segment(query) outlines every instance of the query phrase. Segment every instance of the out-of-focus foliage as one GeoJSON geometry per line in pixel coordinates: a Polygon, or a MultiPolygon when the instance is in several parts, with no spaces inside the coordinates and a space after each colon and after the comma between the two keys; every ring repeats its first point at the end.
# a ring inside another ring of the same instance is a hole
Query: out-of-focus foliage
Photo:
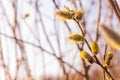
{"type": "Polygon", "coordinates": [[[107,44],[114,48],[120,50],[120,34],[116,32],[113,30],[112,30],[106,26],[104,25],[100,25],[100,30],[103,35],[104,36],[106,41],[109,43],[107,44]]]}

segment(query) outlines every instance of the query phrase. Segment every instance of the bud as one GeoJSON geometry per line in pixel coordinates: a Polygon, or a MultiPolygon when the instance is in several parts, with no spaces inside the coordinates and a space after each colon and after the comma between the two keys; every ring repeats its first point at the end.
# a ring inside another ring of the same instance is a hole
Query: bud
{"type": "Polygon", "coordinates": [[[105,59],[105,67],[107,67],[110,63],[113,57],[113,52],[108,52],[105,59]]]}
{"type": "Polygon", "coordinates": [[[23,19],[25,19],[29,17],[29,14],[27,12],[25,15],[24,13],[23,19]]]}
{"type": "Polygon", "coordinates": [[[81,10],[76,10],[74,14],[74,17],[75,21],[78,21],[76,22],[80,21],[85,13],[81,10]]]}
{"type": "Polygon", "coordinates": [[[56,12],[56,16],[61,19],[64,20],[64,21],[73,19],[73,16],[70,12],[66,11],[60,10],[56,12]]]}
{"type": "Polygon", "coordinates": [[[69,37],[68,38],[71,42],[76,43],[80,42],[85,40],[85,37],[77,33],[71,33],[69,37]]]}
{"type": "Polygon", "coordinates": [[[80,57],[86,61],[92,64],[94,61],[95,60],[91,57],[93,56],[90,56],[87,52],[83,50],[83,51],[80,52],[80,57]]]}
{"type": "Polygon", "coordinates": [[[92,42],[91,47],[93,56],[95,56],[99,51],[99,47],[97,43],[98,42],[92,42]]]}
{"type": "Polygon", "coordinates": [[[100,25],[100,30],[107,42],[112,48],[120,50],[120,34],[115,32],[116,31],[114,31],[110,29],[106,26],[104,25],[100,25]]]}

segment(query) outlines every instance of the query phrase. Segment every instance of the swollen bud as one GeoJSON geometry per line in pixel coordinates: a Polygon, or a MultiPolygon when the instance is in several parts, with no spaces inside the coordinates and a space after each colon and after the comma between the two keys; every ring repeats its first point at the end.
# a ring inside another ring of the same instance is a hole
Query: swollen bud
{"type": "Polygon", "coordinates": [[[107,67],[110,63],[113,57],[113,52],[108,52],[105,59],[105,67],[107,67]]]}
{"type": "Polygon", "coordinates": [[[71,13],[67,11],[60,10],[56,12],[56,16],[61,19],[64,20],[64,21],[73,19],[73,14],[71,14],[71,13]]]}
{"type": "Polygon", "coordinates": [[[29,17],[29,13],[27,13],[23,15],[23,19],[25,19],[29,17]]]}
{"type": "Polygon", "coordinates": [[[77,33],[71,33],[69,37],[68,38],[71,42],[76,43],[83,41],[85,41],[85,37],[77,33]]]}
{"type": "Polygon", "coordinates": [[[87,52],[83,50],[83,51],[80,52],[80,57],[86,61],[92,64],[93,62],[94,64],[94,58],[93,60],[92,56],[90,56],[87,52]]]}
{"type": "Polygon", "coordinates": [[[65,5],[63,10],[59,10],[56,12],[56,16],[65,21],[68,20],[76,20],[74,21],[79,22],[82,18],[85,13],[84,11],[80,10],[74,10],[68,9],[70,8],[66,6],[65,5]]]}
{"type": "Polygon", "coordinates": [[[94,57],[99,51],[99,47],[97,43],[98,42],[92,42],[91,45],[92,53],[94,57]]]}
{"type": "Polygon", "coordinates": [[[76,22],[77,20],[77,22],[81,20],[84,14],[85,13],[81,10],[76,10],[74,14],[74,18],[76,22]]]}

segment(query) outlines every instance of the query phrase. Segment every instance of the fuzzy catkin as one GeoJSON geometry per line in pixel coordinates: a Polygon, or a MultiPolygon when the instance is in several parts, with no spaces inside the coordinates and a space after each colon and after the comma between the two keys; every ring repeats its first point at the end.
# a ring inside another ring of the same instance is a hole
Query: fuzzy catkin
{"type": "Polygon", "coordinates": [[[70,42],[71,41],[73,43],[78,43],[82,41],[85,41],[85,37],[79,34],[74,32],[75,33],[71,33],[68,38],[70,42]]]}
{"type": "Polygon", "coordinates": [[[91,43],[92,55],[95,56],[99,51],[99,47],[97,43],[98,42],[93,42],[91,43]]]}
{"type": "Polygon", "coordinates": [[[75,21],[79,22],[82,18],[85,13],[83,12],[85,11],[80,10],[76,10],[74,14],[74,17],[75,21]]]}
{"type": "Polygon", "coordinates": [[[60,10],[56,12],[56,16],[65,21],[67,20],[71,20],[73,17],[71,13],[67,11],[64,11],[60,10]]]}
{"type": "Polygon", "coordinates": [[[91,57],[93,56],[90,56],[87,52],[83,50],[83,51],[80,52],[80,57],[86,61],[92,64],[94,61],[95,60],[91,57]]]}
{"type": "Polygon", "coordinates": [[[105,66],[108,66],[110,63],[113,57],[113,52],[108,52],[105,59],[105,66]]]}

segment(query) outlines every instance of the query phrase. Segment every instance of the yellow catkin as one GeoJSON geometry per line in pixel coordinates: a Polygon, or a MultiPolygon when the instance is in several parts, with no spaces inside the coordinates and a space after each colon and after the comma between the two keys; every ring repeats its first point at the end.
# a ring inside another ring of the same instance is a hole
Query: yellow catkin
{"type": "Polygon", "coordinates": [[[115,49],[120,50],[120,34],[119,34],[114,31],[110,29],[104,25],[101,24],[100,26],[100,30],[107,42],[111,47],[115,49]]]}
{"type": "Polygon", "coordinates": [[[108,52],[105,59],[105,67],[109,65],[113,57],[113,52],[108,52]]]}
{"type": "Polygon", "coordinates": [[[80,57],[86,61],[90,63],[93,63],[94,62],[94,58],[93,60],[92,56],[90,56],[87,52],[83,50],[83,51],[80,52],[80,57]]]}
{"type": "Polygon", "coordinates": [[[85,41],[85,37],[77,33],[71,33],[68,38],[70,42],[71,41],[73,43],[78,43],[82,41],[85,41]]]}
{"type": "Polygon", "coordinates": [[[74,18],[76,22],[77,20],[77,22],[81,20],[84,14],[85,13],[81,10],[76,10],[74,13],[74,18]]]}
{"type": "Polygon", "coordinates": [[[64,20],[64,21],[73,19],[73,16],[70,12],[66,11],[60,10],[56,12],[56,16],[61,19],[64,20]]]}
{"type": "Polygon", "coordinates": [[[97,43],[98,42],[92,42],[91,45],[92,53],[94,57],[99,51],[99,47],[97,43]]]}

